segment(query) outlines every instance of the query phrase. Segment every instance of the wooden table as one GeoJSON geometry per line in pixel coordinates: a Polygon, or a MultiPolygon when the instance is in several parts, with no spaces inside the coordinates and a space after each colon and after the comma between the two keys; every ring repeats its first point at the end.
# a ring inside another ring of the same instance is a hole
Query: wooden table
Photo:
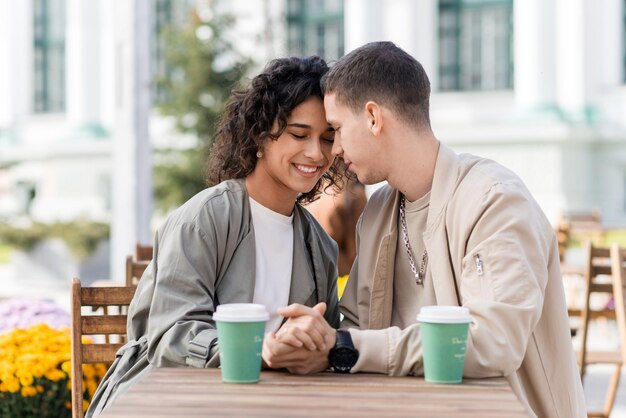
{"type": "Polygon", "coordinates": [[[297,376],[282,372],[264,371],[258,384],[223,384],[219,369],[163,368],[155,369],[106,409],[101,418],[178,417],[314,417],[319,418],[346,417],[440,417],[461,418],[472,417],[489,418],[529,417],[504,378],[476,379],[467,379],[460,385],[432,385],[417,377],[392,377],[370,374],[346,374],[324,373],[308,376],[297,376]]]}

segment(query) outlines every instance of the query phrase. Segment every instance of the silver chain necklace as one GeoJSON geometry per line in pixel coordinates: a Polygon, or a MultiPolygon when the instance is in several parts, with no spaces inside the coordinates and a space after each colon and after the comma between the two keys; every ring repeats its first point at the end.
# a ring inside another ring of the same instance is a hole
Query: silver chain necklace
{"type": "Polygon", "coordinates": [[[403,238],[407,252],[409,262],[411,270],[415,277],[416,284],[424,286],[423,285],[428,258],[427,250],[425,248],[422,254],[422,258],[420,267],[418,272],[418,270],[414,260],[412,248],[409,241],[405,212],[405,197],[402,193],[400,201],[399,213],[403,238]]]}

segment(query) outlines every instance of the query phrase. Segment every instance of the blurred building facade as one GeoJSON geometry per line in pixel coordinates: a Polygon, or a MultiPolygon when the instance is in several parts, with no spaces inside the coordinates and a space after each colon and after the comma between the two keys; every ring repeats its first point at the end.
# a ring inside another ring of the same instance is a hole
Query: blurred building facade
{"type": "MultiPolygon", "coordinates": [[[[331,60],[367,42],[390,39],[417,58],[425,67],[432,81],[431,119],[436,136],[457,151],[492,157],[520,174],[553,223],[561,212],[586,212],[598,208],[606,226],[626,225],[626,175],[625,0],[495,0],[213,0],[224,10],[238,17],[232,32],[238,50],[254,58],[259,66],[271,58],[291,54],[318,54],[331,60]]],[[[162,68],[158,33],[167,25],[184,22],[190,6],[208,7],[210,0],[20,0],[0,0],[0,119],[0,218],[27,213],[40,221],[84,217],[116,221],[122,230],[113,233],[122,236],[115,253],[130,252],[135,239],[145,240],[148,222],[145,214],[150,212],[150,147],[180,141],[171,123],[150,111],[151,77],[162,68]]]]}

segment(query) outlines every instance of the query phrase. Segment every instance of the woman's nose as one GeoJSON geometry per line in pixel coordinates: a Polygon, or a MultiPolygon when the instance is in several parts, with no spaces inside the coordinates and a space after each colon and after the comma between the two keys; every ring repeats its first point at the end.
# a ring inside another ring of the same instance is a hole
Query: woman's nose
{"type": "Polygon", "coordinates": [[[321,148],[321,138],[312,138],[308,142],[305,151],[304,155],[314,161],[318,161],[323,158],[323,154],[321,148]]]}

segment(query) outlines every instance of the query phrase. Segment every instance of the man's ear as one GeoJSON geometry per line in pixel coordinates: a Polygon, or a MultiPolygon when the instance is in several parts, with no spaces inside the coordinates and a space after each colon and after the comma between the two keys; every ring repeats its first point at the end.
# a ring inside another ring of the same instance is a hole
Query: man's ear
{"type": "Polygon", "coordinates": [[[383,114],[382,109],[379,104],[373,101],[368,101],[365,105],[366,116],[368,127],[374,136],[379,136],[383,126],[383,114]]]}

